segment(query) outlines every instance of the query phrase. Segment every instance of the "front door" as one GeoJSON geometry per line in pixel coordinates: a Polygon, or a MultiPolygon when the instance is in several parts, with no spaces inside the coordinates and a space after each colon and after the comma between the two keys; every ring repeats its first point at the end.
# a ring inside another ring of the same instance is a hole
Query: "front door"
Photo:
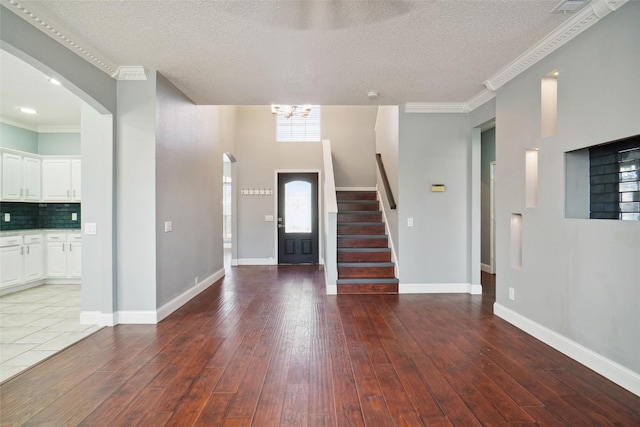
{"type": "Polygon", "coordinates": [[[319,260],[318,235],[318,173],[278,173],[278,264],[317,264],[319,260]]]}

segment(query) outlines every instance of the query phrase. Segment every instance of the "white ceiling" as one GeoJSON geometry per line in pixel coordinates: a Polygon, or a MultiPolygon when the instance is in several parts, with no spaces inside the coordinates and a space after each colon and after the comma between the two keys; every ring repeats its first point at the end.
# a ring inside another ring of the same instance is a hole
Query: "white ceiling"
{"type": "Polygon", "coordinates": [[[80,99],[62,86],[57,86],[50,83],[47,76],[30,65],[3,50],[0,50],[0,120],[36,131],[54,131],[79,129],[80,123],[80,99]],[[30,115],[23,113],[18,109],[22,107],[28,107],[38,111],[38,115],[30,115]]]}
{"type": "Polygon", "coordinates": [[[78,0],[2,0],[3,4],[54,38],[67,38],[66,45],[76,51],[83,49],[95,58],[94,65],[113,75],[120,66],[137,65],[158,70],[197,104],[236,105],[261,105],[275,103],[300,103],[344,105],[401,104],[412,102],[443,103],[467,102],[485,89],[484,82],[572,16],[550,13],[560,0],[433,0],[411,1],[391,0],[351,1],[279,0],[265,1],[149,0],[127,1],[105,0],[86,1],[78,0]],[[377,100],[368,99],[367,91],[379,91],[377,100]]]}

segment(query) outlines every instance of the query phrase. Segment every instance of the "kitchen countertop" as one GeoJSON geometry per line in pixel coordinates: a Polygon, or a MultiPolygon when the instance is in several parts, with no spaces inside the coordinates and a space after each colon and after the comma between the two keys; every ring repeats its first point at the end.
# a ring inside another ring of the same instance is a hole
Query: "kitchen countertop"
{"type": "Polygon", "coordinates": [[[80,233],[82,229],[27,229],[23,230],[18,230],[0,231],[0,237],[9,237],[23,235],[29,235],[47,233],[51,233],[55,232],[60,233],[67,232],[80,233]]]}

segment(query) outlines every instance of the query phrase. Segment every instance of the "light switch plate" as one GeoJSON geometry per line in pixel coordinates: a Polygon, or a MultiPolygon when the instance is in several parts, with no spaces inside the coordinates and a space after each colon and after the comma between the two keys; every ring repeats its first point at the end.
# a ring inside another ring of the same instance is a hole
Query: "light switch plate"
{"type": "Polygon", "coordinates": [[[72,213],[71,218],[72,221],[77,221],[77,213],[72,213]]]}
{"type": "Polygon", "coordinates": [[[414,223],[413,218],[408,218],[407,221],[407,226],[409,227],[413,227],[414,225],[414,223]]]}
{"type": "Polygon", "coordinates": [[[97,224],[95,223],[85,223],[85,231],[84,231],[86,235],[96,235],[97,233],[97,224]]]}
{"type": "Polygon", "coordinates": [[[8,212],[4,214],[4,222],[10,222],[10,212],[9,214],[8,212]]]}
{"type": "Polygon", "coordinates": [[[265,221],[268,222],[273,222],[274,220],[274,216],[272,215],[265,215],[265,221]]]}
{"type": "Polygon", "coordinates": [[[164,231],[167,232],[171,232],[172,230],[172,222],[170,221],[166,221],[164,224],[164,231]]]}

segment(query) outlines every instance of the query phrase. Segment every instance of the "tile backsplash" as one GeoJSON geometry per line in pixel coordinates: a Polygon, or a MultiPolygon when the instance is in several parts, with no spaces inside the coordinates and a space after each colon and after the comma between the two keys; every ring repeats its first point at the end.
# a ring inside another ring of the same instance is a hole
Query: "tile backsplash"
{"type": "Polygon", "coordinates": [[[80,203],[33,203],[11,202],[0,202],[0,231],[24,230],[29,229],[77,229],[81,228],[81,222],[80,203]],[[5,223],[5,214],[10,213],[10,221],[5,223]],[[77,220],[72,220],[72,214],[77,214],[77,220]]]}

